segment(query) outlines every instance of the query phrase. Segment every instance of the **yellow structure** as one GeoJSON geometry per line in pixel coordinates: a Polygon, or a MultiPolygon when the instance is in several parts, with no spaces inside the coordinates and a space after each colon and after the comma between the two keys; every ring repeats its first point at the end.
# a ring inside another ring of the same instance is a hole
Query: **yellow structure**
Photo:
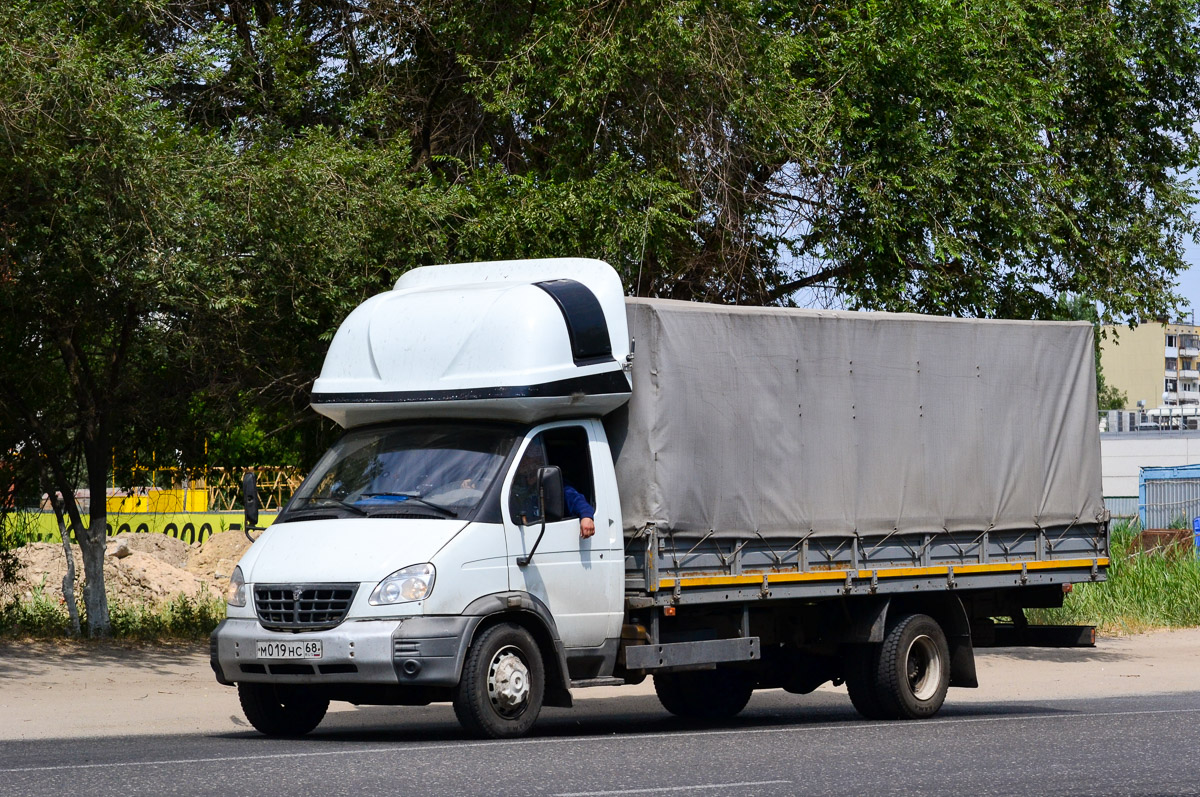
{"type": "Polygon", "coordinates": [[[1140,400],[1146,409],[1164,406],[1200,406],[1200,325],[1152,322],[1139,325],[1135,330],[1125,327],[1105,327],[1106,336],[1101,342],[1101,365],[1106,383],[1124,393],[1127,399],[1125,410],[1136,410],[1140,400]]]}
{"type": "Polygon", "coordinates": [[[152,488],[136,491],[131,494],[109,495],[106,500],[107,510],[111,513],[157,513],[208,512],[208,491],[202,486],[198,489],[164,489],[152,488]]]}
{"type": "MultiPolygon", "coordinates": [[[[236,511],[240,509],[241,480],[246,468],[209,468],[201,473],[195,472],[188,473],[178,468],[148,468],[136,466],[118,475],[114,464],[106,502],[108,511],[115,514],[144,513],[158,514],[236,511]],[[151,485],[128,488],[117,487],[118,481],[123,484],[151,485]],[[162,487],[152,485],[172,485],[162,487]]],[[[279,511],[303,481],[305,472],[295,467],[279,466],[267,467],[256,467],[261,508],[263,512],[279,511]]]]}

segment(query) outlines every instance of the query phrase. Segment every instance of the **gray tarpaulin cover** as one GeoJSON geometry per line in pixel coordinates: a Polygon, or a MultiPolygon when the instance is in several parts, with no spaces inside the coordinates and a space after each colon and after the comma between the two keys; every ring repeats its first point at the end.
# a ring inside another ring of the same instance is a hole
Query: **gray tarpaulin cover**
{"type": "Polygon", "coordinates": [[[662,300],[629,299],[627,305],[630,333],[636,342],[631,402],[605,419],[613,444],[627,534],[650,523],[677,534],[781,536],[910,533],[1046,527],[1095,522],[1103,511],[1091,324],[1083,323],[965,320],[902,314],[731,307],[662,300]]]}

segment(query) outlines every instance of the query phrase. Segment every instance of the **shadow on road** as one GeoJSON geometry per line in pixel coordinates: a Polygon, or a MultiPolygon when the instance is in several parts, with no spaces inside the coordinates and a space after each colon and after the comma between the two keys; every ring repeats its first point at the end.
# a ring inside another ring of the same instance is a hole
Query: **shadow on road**
{"type": "MultiPolygon", "coordinates": [[[[912,723],[883,723],[863,721],[846,700],[837,695],[807,696],[770,696],[731,720],[704,723],[682,720],[666,713],[652,696],[608,698],[602,701],[579,701],[575,709],[545,709],[527,739],[589,738],[692,733],[697,731],[780,730],[808,727],[852,728],[859,727],[913,727],[912,723]]],[[[458,725],[449,705],[422,707],[360,707],[357,711],[331,713],[317,730],[304,739],[314,745],[351,742],[391,744],[402,743],[437,743],[473,741],[458,725]]],[[[1052,706],[1044,704],[1015,704],[946,706],[936,719],[920,723],[925,726],[952,719],[1023,715],[1036,716],[1077,713],[1064,700],[1052,706]]],[[[257,740],[267,745],[272,742],[254,731],[214,735],[214,738],[257,740]]]]}
{"type": "Polygon", "coordinates": [[[1028,647],[997,647],[995,648],[975,648],[975,654],[980,659],[1005,659],[1017,661],[1035,661],[1061,663],[1092,662],[1112,662],[1127,661],[1130,654],[1117,651],[1105,650],[1101,648],[1050,648],[1028,647]]]}
{"type": "Polygon", "coordinates": [[[25,643],[7,642],[0,644],[0,678],[18,673],[28,676],[51,670],[85,673],[89,668],[102,669],[118,664],[124,667],[160,671],[172,668],[195,668],[198,656],[207,660],[207,645],[203,643],[182,643],[176,647],[165,647],[160,643],[145,645],[104,640],[95,642],[77,641],[65,643],[34,641],[25,643]]]}

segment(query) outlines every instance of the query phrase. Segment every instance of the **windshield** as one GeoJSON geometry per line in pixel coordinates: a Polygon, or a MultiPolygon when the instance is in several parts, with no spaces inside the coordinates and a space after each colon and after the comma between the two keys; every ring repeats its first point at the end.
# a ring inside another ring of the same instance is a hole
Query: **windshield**
{"type": "Polygon", "coordinates": [[[414,425],[366,429],[347,433],[323,457],[289,503],[282,521],[345,516],[463,518],[473,513],[498,473],[513,444],[513,434],[504,428],[456,425],[414,425]]]}

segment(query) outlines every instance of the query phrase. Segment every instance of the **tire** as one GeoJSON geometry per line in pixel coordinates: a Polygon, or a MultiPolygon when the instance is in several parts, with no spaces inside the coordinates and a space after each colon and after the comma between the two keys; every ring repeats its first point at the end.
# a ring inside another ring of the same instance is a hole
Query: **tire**
{"type": "Polygon", "coordinates": [[[922,719],[935,715],[943,704],[949,684],[949,652],[944,633],[935,620],[924,614],[901,615],[889,628],[882,644],[857,646],[846,655],[846,684],[852,703],[862,717],[873,720],[922,719]]]}
{"type": "Polygon", "coordinates": [[[862,717],[869,720],[881,720],[889,718],[885,712],[878,696],[875,673],[878,667],[879,645],[857,645],[847,653],[845,660],[845,683],[853,706],[862,717]]]}
{"type": "Polygon", "coordinates": [[[887,633],[880,651],[877,672],[878,696],[883,710],[891,717],[902,719],[923,719],[931,717],[939,711],[945,699],[949,684],[950,662],[947,640],[939,624],[931,617],[921,614],[900,616],[887,633]]]}
{"type": "Polygon", "coordinates": [[[304,736],[317,727],[322,720],[328,708],[329,700],[317,697],[303,687],[243,682],[238,684],[239,699],[244,713],[254,728],[266,736],[278,738],[296,738],[304,736]]]}
{"type": "Polygon", "coordinates": [[[932,717],[940,710],[948,690],[950,665],[948,646],[943,630],[933,618],[922,614],[900,615],[888,628],[883,644],[868,646],[849,654],[846,680],[852,703],[864,718],[876,720],[921,719],[932,717]]]}
{"type": "Polygon", "coordinates": [[[655,692],[662,706],[673,715],[687,719],[712,721],[732,718],[743,710],[751,697],[755,684],[754,676],[744,671],[716,669],[712,670],[654,674],[655,692]]]}
{"type": "Polygon", "coordinates": [[[455,713],[461,725],[473,736],[484,738],[510,738],[524,735],[536,721],[542,706],[545,683],[545,668],[539,648],[527,630],[512,624],[501,624],[486,629],[473,644],[467,655],[453,702],[455,713]]]}

